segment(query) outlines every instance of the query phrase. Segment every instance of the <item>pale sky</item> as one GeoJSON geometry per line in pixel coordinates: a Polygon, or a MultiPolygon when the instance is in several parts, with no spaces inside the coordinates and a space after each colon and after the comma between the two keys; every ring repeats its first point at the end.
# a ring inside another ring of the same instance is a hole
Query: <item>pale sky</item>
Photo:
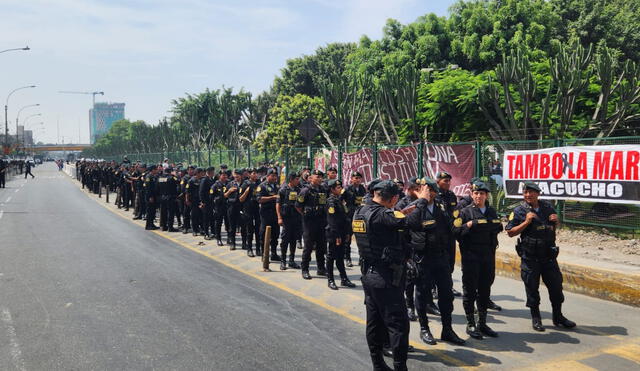
{"type": "Polygon", "coordinates": [[[9,133],[15,134],[17,112],[22,106],[38,103],[42,106],[23,109],[19,123],[29,115],[42,113],[27,120],[27,129],[34,129],[35,140],[47,142],[88,143],[89,134],[88,111],[91,106],[91,95],[63,95],[57,91],[104,91],[106,95],[96,97],[96,101],[125,102],[125,118],[156,124],[163,116],[169,116],[170,101],[187,93],[198,93],[207,88],[233,87],[237,90],[242,87],[256,94],[268,88],[288,59],[311,53],[318,47],[331,42],[357,41],[363,33],[374,39],[379,38],[387,18],[394,18],[405,24],[426,13],[447,14],[447,8],[455,1],[385,0],[256,0],[234,1],[210,0],[2,0],[2,20],[0,24],[0,50],[28,46],[33,50],[0,53],[0,98],[4,103],[10,90],[32,84],[38,88],[20,90],[12,95],[9,102],[9,133]]]}

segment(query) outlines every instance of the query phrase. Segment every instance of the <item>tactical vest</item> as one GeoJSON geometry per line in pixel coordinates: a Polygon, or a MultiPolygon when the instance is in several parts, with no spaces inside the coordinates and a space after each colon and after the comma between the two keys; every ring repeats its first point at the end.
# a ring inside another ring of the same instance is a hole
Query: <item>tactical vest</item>
{"type": "Polygon", "coordinates": [[[295,209],[295,204],[298,197],[298,188],[292,188],[287,185],[284,187],[285,197],[282,199],[280,199],[280,213],[282,217],[296,216],[297,212],[295,209]]]}
{"type": "Polygon", "coordinates": [[[373,234],[372,229],[370,226],[370,220],[375,210],[365,205],[355,210],[352,222],[352,232],[355,237],[360,257],[366,261],[369,265],[373,265],[380,261],[382,254],[383,246],[373,243],[372,234],[373,234]]]}

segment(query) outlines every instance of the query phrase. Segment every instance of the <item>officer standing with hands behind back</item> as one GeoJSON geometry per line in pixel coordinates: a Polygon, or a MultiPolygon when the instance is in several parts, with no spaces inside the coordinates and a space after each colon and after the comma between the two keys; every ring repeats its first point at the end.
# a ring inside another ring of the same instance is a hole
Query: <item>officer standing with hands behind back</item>
{"type": "Polygon", "coordinates": [[[506,227],[507,232],[510,237],[520,236],[516,248],[518,254],[521,258],[521,276],[525,286],[527,299],[526,306],[530,308],[532,319],[532,328],[537,331],[544,331],[539,310],[540,299],[539,286],[541,277],[547,287],[553,311],[553,324],[559,327],[572,328],[577,325],[563,316],[561,309],[564,298],[562,286],[562,276],[556,259],[560,249],[555,245],[556,229],[559,222],[557,213],[550,203],[538,199],[541,191],[538,185],[533,182],[525,182],[523,191],[524,201],[516,207],[509,217],[509,221],[506,227]]]}

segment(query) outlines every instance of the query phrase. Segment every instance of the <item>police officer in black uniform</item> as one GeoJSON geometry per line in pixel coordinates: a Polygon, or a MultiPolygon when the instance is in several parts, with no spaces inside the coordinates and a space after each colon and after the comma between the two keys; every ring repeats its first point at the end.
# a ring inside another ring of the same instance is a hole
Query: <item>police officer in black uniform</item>
{"type": "Polygon", "coordinates": [[[179,201],[178,204],[181,209],[183,218],[182,233],[187,234],[191,228],[191,209],[192,205],[188,205],[186,201],[187,191],[187,185],[190,179],[194,176],[195,170],[195,166],[190,164],[187,168],[187,173],[181,176],[180,183],[180,192],[178,198],[179,201]]]}
{"type": "Polygon", "coordinates": [[[215,233],[214,230],[214,210],[213,201],[210,192],[214,183],[215,167],[208,167],[206,170],[205,176],[200,179],[198,192],[200,201],[199,207],[202,213],[202,227],[200,232],[203,234],[205,240],[210,240],[215,233]]]}
{"type": "Polygon", "coordinates": [[[521,259],[521,277],[524,283],[527,297],[526,305],[531,311],[533,329],[537,331],[544,331],[539,310],[540,299],[539,288],[541,276],[547,288],[552,306],[553,324],[558,327],[573,328],[576,324],[564,317],[561,310],[564,299],[562,284],[562,276],[556,260],[559,250],[555,243],[556,231],[559,221],[556,211],[550,203],[539,199],[541,190],[535,182],[525,182],[524,187],[524,201],[516,207],[509,217],[509,221],[506,227],[507,232],[510,237],[521,235],[516,246],[516,250],[521,259]]]}
{"type": "Polygon", "coordinates": [[[367,192],[362,183],[362,174],[357,171],[351,172],[350,180],[350,184],[345,188],[345,192],[343,194],[343,199],[347,208],[347,217],[349,221],[348,226],[348,234],[344,243],[345,251],[345,263],[347,267],[353,267],[351,255],[351,241],[352,233],[350,227],[355,210],[363,204],[363,199],[367,192]]]}
{"type": "Polygon", "coordinates": [[[229,220],[229,226],[228,239],[230,246],[230,250],[236,250],[236,233],[238,228],[242,229],[242,221],[240,213],[242,206],[240,199],[240,190],[243,182],[241,169],[235,169],[233,173],[233,180],[227,182],[225,195],[227,206],[227,216],[229,220]]]}
{"type": "Polygon", "coordinates": [[[6,174],[8,170],[8,165],[6,161],[2,159],[0,159],[0,188],[6,188],[5,183],[6,185],[6,174]]]}
{"type": "Polygon", "coordinates": [[[326,236],[328,243],[328,247],[326,264],[328,283],[328,287],[333,290],[339,290],[335,283],[333,270],[334,262],[339,272],[341,280],[341,286],[352,288],[356,286],[349,279],[346,273],[344,262],[344,246],[350,231],[350,221],[344,200],[342,198],[342,182],[336,179],[332,179],[327,182],[329,194],[327,201],[327,217],[326,236]]]}
{"type": "Polygon", "coordinates": [[[155,230],[159,228],[153,224],[155,219],[158,201],[158,193],[156,179],[159,171],[156,165],[149,166],[149,171],[145,177],[143,186],[145,194],[146,212],[146,224],[145,229],[150,230],[155,230]]]}
{"type": "Polygon", "coordinates": [[[228,172],[221,170],[218,175],[218,179],[210,186],[210,197],[213,207],[213,234],[217,241],[218,246],[223,246],[222,235],[221,236],[222,225],[226,216],[226,201],[225,195],[227,192],[228,172]]]}
{"type": "Polygon", "coordinates": [[[503,229],[501,221],[492,207],[486,204],[487,196],[490,191],[487,185],[482,182],[477,182],[472,185],[472,196],[473,203],[460,210],[458,217],[454,221],[454,232],[458,239],[460,244],[462,267],[463,299],[463,305],[467,321],[467,327],[466,332],[473,338],[482,339],[484,335],[495,338],[499,335],[486,324],[487,314],[487,306],[495,276],[495,252],[498,243],[497,236],[503,229]],[[477,327],[474,315],[474,304],[477,304],[478,314],[477,327]]]}
{"type": "Polygon", "coordinates": [[[198,236],[202,231],[202,214],[200,194],[199,192],[201,179],[204,177],[204,169],[200,168],[196,168],[194,175],[189,180],[185,188],[186,189],[185,202],[191,211],[191,223],[193,236],[198,236]]]}
{"type": "Polygon", "coordinates": [[[241,187],[241,201],[243,202],[242,215],[244,220],[243,225],[244,232],[243,234],[246,245],[247,254],[250,258],[255,256],[252,247],[252,241],[255,236],[256,248],[256,252],[260,254],[260,224],[259,205],[257,199],[257,189],[259,185],[257,169],[253,168],[248,170],[249,178],[244,181],[241,187]]]}
{"type": "Polygon", "coordinates": [[[164,169],[164,173],[158,176],[157,181],[157,189],[160,205],[160,226],[162,231],[177,232],[178,230],[173,227],[173,223],[175,214],[175,201],[177,196],[179,183],[177,177],[171,174],[173,170],[170,166],[164,169]]]}
{"type": "Polygon", "coordinates": [[[406,364],[408,348],[409,323],[404,296],[405,265],[410,252],[404,248],[402,244],[400,231],[406,228],[405,213],[411,213],[414,207],[394,212],[393,208],[398,199],[399,189],[392,181],[381,181],[371,188],[375,193],[370,202],[356,210],[352,223],[352,228],[358,247],[362,261],[361,267],[367,317],[366,335],[374,370],[389,370],[383,359],[383,347],[388,338],[392,350],[394,366],[394,370],[406,370],[406,364]]]}
{"type": "Polygon", "coordinates": [[[260,238],[263,245],[267,226],[271,226],[270,247],[270,259],[273,261],[280,261],[277,251],[278,240],[280,232],[276,210],[276,204],[278,197],[277,170],[270,167],[267,171],[265,180],[257,187],[257,200],[260,205],[260,238]]]}
{"type": "Polygon", "coordinates": [[[295,172],[287,174],[288,182],[282,185],[278,192],[278,197],[276,201],[276,211],[278,220],[278,224],[282,227],[281,242],[281,263],[280,270],[287,270],[287,251],[289,251],[289,256],[288,265],[290,268],[299,269],[299,265],[295,261],[295,253],[296,243],[302,233],[302,216],[295,207],[300,189],[299,182],[301,177],[295,172]]]}
{"type": "Polygon", "coordinates": [[[407,216],[407,222],[411,235],[411,244],[413,251],[413,260],[418,268],[418,274],[416,288],[417,311],[421,329],[420,338],[427,344],[437,344],[429,329],[426,307],[427,298],[431,296],[431,287],[434,282],[439,292],[438,300],[442,326],[441,339],[459,345],[464,344],[464,340],[460,339],[452,329],[453,293],[451,289],[452,285],[452,279],[449,267],[449,239],[453,237],[451,233],[452,223],[445,206],[436,200],[438,186],[433,179],[424,179],[424,183],[417,192],[426,196],[415,202],[417,211],[407,216]]]}
{"type": "MultiPolygon", "coordinates": [[[[444,206],[449,217],[453,217],[458,204],[457,197],[454,192],[450,190],[452,176],[448,173],[443,171],[437,174],[437,184],[438,190],[437,201],[444,206]]],[[[449,256],[450,272],[453,273],[455,265],[456,249],[456,240],[451,229],[447,231],[450,234],[449,239],[449,256]]],[[[453,294],[455,296],[461,296],[461,293],[452,288],[453,294]]]]}
{"type": "Polygon", "coordinates": [[[142,219],[146,208],[145,204],[144,189],[144,178],[146,177],[147,165],[145,164],[140,164],[133,173],[130,178],[135,192],[134,211],[134,220],[142,219]]]}
{"type": "Polygon", "coordinates": [[[322,184],[324,173],[319,170],[314,170],[309,177],[309,185],[302,189],[296,203],[296,207],[303,216],[303,234],[304,244],[301,267],[302,271],[302,277],[305,279],[311,279],[309,272],[309,265],[311,258],[311,253],[314,248],[316,253],[317,273],[320,276],[326,276],[325,263],[326,241],[325,231],[326,221],[326,208],[327,194],[322,184]]]}

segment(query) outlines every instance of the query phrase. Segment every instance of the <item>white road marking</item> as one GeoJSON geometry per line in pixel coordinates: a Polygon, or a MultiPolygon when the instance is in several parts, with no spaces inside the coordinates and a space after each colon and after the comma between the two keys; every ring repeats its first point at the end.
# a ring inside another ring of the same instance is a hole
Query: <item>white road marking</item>
{"type": "Polygon", "coordinates": [[[0,210],[0,220],[2,218],[4,211],[2,210],[0,210]]]}
{"type": "Polygon", "coordinates": [[[12,197],[11,196],[7,198],[5,202],[7,203],[10,202],[10,201],[12,197]]]}
{"type": "Polygon", "coordinates": [[[20,189],[19,188],[15,190],[15,193],[17,193],[20,189]]]}
{"type": "Polygon", "coordinates": [[[16,368],[21,371],[26,370],[23,359],[15,328],[10,311],[6,308],[2,308],[2,312],[0,317],[2,321],[6,326],[7,335],[9,339],[10,347],[10,351],[13,363],[16,368]]]}

